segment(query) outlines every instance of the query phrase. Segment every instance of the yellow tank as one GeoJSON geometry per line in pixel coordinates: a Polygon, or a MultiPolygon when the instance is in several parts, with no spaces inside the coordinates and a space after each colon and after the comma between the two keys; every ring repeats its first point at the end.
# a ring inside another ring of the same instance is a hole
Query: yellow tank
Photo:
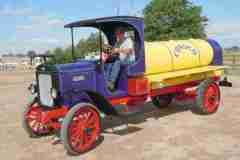
{"type": "Polygon", "coordinates": [[[214,52],[211,46],[207,41],[198,39],[192,39],[188,40],[173,41],[157,42],[145,42],[145,57],[146,71],[146,75],[153,74],[168,72],[199,67],[205,66],[209,65],[212,61],[213,60],[214,52]]]}

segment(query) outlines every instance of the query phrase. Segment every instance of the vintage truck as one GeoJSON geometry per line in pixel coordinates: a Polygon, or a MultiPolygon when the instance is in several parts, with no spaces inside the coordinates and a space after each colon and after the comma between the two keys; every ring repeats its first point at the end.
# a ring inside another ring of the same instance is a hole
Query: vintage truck
{"type": "Polygon", "coordinates": [[[219,107],[221,97],[220,92],[219,85],[228,86],[232,86],[225,77],[223,81],[224,70],[222,50],[219,44],[213,40],[206,40],[194,39],[174,41],[154,42],[144,42],[144,20],[138,17],[122,16],[117,16],[78,21],[73,23],[67,24],[64,28],[70,28],[72,37],[72,50],[73,62],[66,64],[43,64],[37,67],[36,74],[36,85],[31,86],[32,93],[36,95],[34,99],[26,108],[23,114],[23,126],[27,132],[32,137],[36,137],[49,134],[55,131],[59,131],[62,142],[69,153],[76,155],[87,151],[92,148],[97,141],[101,132],[101,123],[103,118],[107,116],[118,116],[123,118],[141,110],[141,104],[152,101],[155,106],[159,108],[168,106],[174,98],[181,101],[192,100],[195,104],[193,109],[202,114],[211,114],[216,112],[219,107]],[[134,41],[136,61],[130,65],[121,66],[121,70],[116,85],[116,91],[111,93],[106,86],[106,78],[104,72],[104,64],[101,59],[97,60],[84,60],[75,58],[74,49],[74,28],[79,27],[93,27],[99,30],[99,46],[101,55],[103,46],[102,35],[105,35],[110,45],[114,45],[116,38],[114,34],[115,29],[120,26],[124,27],[132,33],[130,34],[134,41]]]}

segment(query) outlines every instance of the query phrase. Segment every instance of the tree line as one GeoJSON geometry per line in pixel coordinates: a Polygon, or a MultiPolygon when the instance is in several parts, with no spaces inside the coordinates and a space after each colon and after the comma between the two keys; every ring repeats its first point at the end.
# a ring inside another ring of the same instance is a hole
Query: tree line
{"type": "MultiPolygon", "coordinates": [[[[77,59],[78,58],[82,58],[90,54],[93,54],[99,51],[99,37],[97,33],[92,33],[85,39],[81,39],[77,44],[74,49],[74,53],[77,59]]],[[[45,53],[46,54],[51,54],[55,56],[55,59],[57,63],[67,63],[71,61],[72,59],[72,48],[70,47],[66,47],[68,48],[57,48],[51,51],[50,50],[45,53]]]]}

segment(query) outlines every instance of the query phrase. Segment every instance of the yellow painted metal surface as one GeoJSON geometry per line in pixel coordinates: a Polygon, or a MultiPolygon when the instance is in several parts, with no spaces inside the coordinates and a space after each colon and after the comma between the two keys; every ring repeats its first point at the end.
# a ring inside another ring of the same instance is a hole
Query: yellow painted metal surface
{"type": "Polygon", "coordinates": [[[167,42],[152,42],[150,43],[145,43],[145,58],[146,70],[146,74],[149,74],[163,72],[168,72],[173,70],[173,65],[172,61],[173,59],[171,54],[167,46],[167,42]]]}
{"type": "Polygon", "coordinates": [[[162,73],[158,74],[146,75],[151,85],[151,89],[163,88],[165,87],[172,86],[189,82],[194,81],[207,79],[213,77],[222,76],[224,73],[225,66],[205,66],[203,67],[199,67],[190,69],[186,69],[177,71],[162,73]]]}
{"type": "Polygon", "coordinates": [[[213,58],[213,50],[209,43],[207,41],[198,39],[191,39],[189,40],[172,41],[160,42],[146,42],[145,45],[145,57],[146,71],[145,75],[157,74],[162,73],[171,72],[180,70],[206,66],[210,64],[213,58]]]}
{"type": "Polygon", "coordinates": [[[188,40],[197,48],[198,48],[200,55],[200,66],[206,66],[210,64],[212,60],[214,55],[212,47],[210,46],[208,42],[204,40],[199,40],[201,39],[197,40],[192,39],[188,40]]]}

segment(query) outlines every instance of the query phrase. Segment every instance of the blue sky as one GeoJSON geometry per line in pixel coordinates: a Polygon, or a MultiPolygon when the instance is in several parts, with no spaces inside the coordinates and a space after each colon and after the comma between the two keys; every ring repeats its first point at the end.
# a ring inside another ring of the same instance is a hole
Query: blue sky
{"type": "MultiPolygon", "coordinates": [[[[69,31],[63,28],[64,24],[80,19],[116,15],[116,8],[119,2],[116,0],[104,0],[100,1],[96,0],[42,0],[38,1],[30,0],[0,0],[0,17],[1,21],[0,42],[0,54],[8,52],[20,53],[24,53],[29,50],[34,49],[40,52],[44,52],[45,50],[57,47],[63,47],[69,45],[69,31]]],[[[240,1],[234,0],[191,0],[195,3],[203,6],[203,14],[210,18],[209,24],[207,28],[208,37],[218,40],[222,46],[227,47],[234,45],[240,46],[240,10],[239,12],[240,1]]],[[[121,0],[121,8],[120,12],[122,16],[141,11],[150,0],[133,0],[133,6],[130,0],[121,0]]],[[[85,36],[90,32],[86,29],[79,31],[79,36],[85,36]]]]}

